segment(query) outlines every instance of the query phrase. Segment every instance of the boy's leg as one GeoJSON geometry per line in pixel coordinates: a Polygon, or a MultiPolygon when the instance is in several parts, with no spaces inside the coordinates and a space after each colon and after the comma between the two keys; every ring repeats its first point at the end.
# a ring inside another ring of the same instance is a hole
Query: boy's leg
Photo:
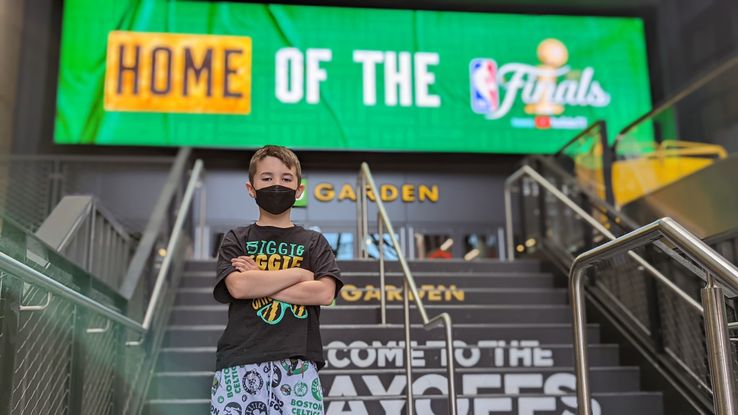
{"type": "Polygon", "coordinates": [[[324,415],[323,393],[316,365],[312,362],[299,359],[286,359],[272,363],[278,366],[281,373],[281,378],[277,384],[272,383],[272,389],[274,400],[279,402],[283,405],[282,412],[273,412],[277,413],[288,414],[298,413],[308,415],[324,415]]]}
{"type": "Polygon", "coordinates": [[[269,394],[269,373],[264,371],[269,363],[259,363],[226,368],[216,372],[214,376],[211,392],[211,415],[240,415],[263,414],[267,413],[269,394]]]}

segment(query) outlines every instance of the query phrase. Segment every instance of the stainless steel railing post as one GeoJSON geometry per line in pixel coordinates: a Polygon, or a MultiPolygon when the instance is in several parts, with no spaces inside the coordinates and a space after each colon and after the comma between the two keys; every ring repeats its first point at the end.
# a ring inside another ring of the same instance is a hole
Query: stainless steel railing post
{"type": "Polygon", "coordinates": [[[362,194],[362,177],[361,175],[357,177],[356,186],[356,219],[357,217],[356,226],[356,234],[355,257],[358,259],[363,259],[363,252],[362,245],[364,242],[364,235],[362,234],[363,226],[362,194]]]}
{"type": "MultiPolygon", "coordinates": [[[[384,232],[388,233],[390,244],[395,250],[404,277],[403,282],[403,300],[407,386],[407,414],[412,415],[414,411],[412,389],[412,360],[410,312],[410,296],[412,295],[424,328],[429,329],[439,324],[443,325],[445,329],[447,358],[449,415],[457,415],[457,403],[456,399],[452,320],[448,313],[443,313],[429,319],[403,251],[395,235],[394,229],[385,209],[382,201],[378,196],[377,188],[370,170],[366,163],[362,163],[357,183],[361,190],[357,196],[357,230],[357,234],[364,234],[363,240],[367,240],[368,230],[366,203],[366,192],[373,189],[378,213],[378,224],[380,240],[379,244],[380,252],[380,279],[384,281],[384,232]]],[[[380,281],[382,296],[386,295],[384,283],[380,281]]],[[[386,309],[386,299],[379,298],[384,302],[386,309]]]]}
{"type": "Polygon", "coordinates": [[[368,258],[368,248],[367,244],[368,232],[368,215],[367,188],[366,177],[363,175],[359,175],[357,182],[357,258],[362,259],[368,258]]]}
{"type": "Polygon", "coordinates": [[[569,283],[570,298],[573,320],[573,326],[575,357],[576,390],[577,396],[577,410],[579,415],[592,415],[589,381],[586,316],[583,281],[586,270],[584,267],[578,267],[576,263],[572,267],[569,283]]]}
{"type": "Polygon", "coordinates": [[[506,230],[507,260],[512,262],[515,258],[515,254],[513,236],[512,200],[511,202],[511,198],[512,186],[514,182],[520,176],[512,175],[505,181],[504,190],[504,196],[505,216],[506,230]]]}
{"type": "Polygon", "coordinates": [[[377,219],[378,224],[379,252],[379,265],[380,269],[379,273],[380,279],[380,310],[381,324],[386,326],[387,322],[386,299],[385,276],[385,272],[384,237],[383,222],[380,214],[378,212],[377,219]]]}
{"type": "Polygon", "coordinates": [[[455,364],[453,346],[453,336],[452,325],[450,317],[447,313],[442,313],[441,318],[443,319],[446,333],[446,343],[447,365],[447,375],[451,381],[448,382],[449,410],[449,414],[457,414],[457,406],[455,385],[455,381],[453,381],[455,374],[455,364]]]}
{"type": "Polygon", "coordinates": [[[198,235],[200,243],[199,244],[199,252],[200,258],[208,258],[209,256],[205,251],[205,241],[207,214],[206,215],[207,204],[206,189],[203,176],[202,178],[201,176],[197,186],[199,190],[198,200],[199,204],[198,213],[198,235]]]}
{"type": "Polygon", "coordinates": [[[728,331],[724,302],[724,294],[722,288],[715,286],[713,279],[709,276],[708,285],[701,290],[703,307],[705,311],[704,315],[708,354],[715,413],[717,415],[736,415],[737,403],[735,381],[732,358],[732,353],[728,331]]]}
{"type": "Polygon", "coordinates": [[[411,333],[408,284],[407,280],[405,278],[403,286],[403,300],[404,320],[405,342],[405,350],[406,386],[406,396],[407,402],[406,415],[414,415],[414,406],[412,386],[412,366],[411,333]]]}

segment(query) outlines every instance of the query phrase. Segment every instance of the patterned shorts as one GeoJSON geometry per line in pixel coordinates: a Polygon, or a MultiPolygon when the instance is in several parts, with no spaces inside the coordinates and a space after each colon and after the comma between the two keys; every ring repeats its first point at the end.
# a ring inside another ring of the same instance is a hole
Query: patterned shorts
{"type": "Polygon", "coordinates": [[[211,415],[288,415],[292,414],[309,415],[323,415],[323,394],[316,366],[313,362],[297,359],[287,359],[283,360],[231,367],[217,371],[214,376],[211,393],[211,415]]]}

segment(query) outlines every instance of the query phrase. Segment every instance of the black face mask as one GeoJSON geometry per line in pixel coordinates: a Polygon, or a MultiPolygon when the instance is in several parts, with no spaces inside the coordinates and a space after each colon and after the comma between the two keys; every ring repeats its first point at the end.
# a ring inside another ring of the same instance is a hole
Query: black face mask
{"type": "Polygon", "coordinates": [[[296,190],[279,185],[271,186],[256,190],[256,202],[258,206],[273,215],[278,215],[283,213],[293,206],[296,200],[296,190]]]}

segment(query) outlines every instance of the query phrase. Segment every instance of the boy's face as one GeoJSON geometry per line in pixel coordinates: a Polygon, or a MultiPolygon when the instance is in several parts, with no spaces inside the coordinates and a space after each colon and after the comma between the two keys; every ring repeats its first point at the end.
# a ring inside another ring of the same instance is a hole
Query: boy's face
{"type": "Polygon", "coordinates": [[[246,183],[247,191],[252,198],[256,197],[256,190],[275,185],[279,185],[296,190],[296,198],[300,198],[304,190],[304,185],[297,183],[296,168],[289,168],[280,160],[274,157],[268,156],[257,163],[256,173],[253,178],[253,185],[249,182],[246,183]]]}

